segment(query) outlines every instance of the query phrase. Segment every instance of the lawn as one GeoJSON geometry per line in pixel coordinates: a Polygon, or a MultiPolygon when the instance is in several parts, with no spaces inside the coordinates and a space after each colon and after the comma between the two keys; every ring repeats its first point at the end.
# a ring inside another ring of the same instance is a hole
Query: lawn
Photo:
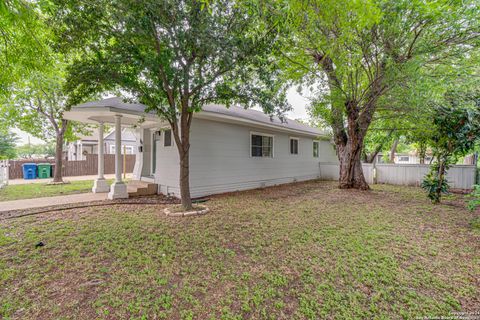
{"type": "Polygon", "coordinates": [[[90,192],[93,185],[93,180],[84,180],[82,181],[73,181],[67,184],[55,185],[49,185],[46,183],[35,183],[16,185],[10,185],[0,189],[0,202],[3,201],[26,199],[63,195],[90,192]]]}
{"type": "Polygon", "coordinates": [[[0,221],[0,318],[11,319],[322,319],[407,319],[430,316],[450,316],[452,312],[480,310],[480,232],[469,224],[480,214],[466,211],[461,196],[453,196],[442,205],[432,206],[419,188],[378,185],[369,192],[336,189],[333,182],[309,182],[213,197],[207,203],[211,210],[206,216],[182,218],[165,217],[161,206],[121,205],[70,210],[0,221]],[[35,249],[37,241],[43,241],[45,246],[35,249]]]}

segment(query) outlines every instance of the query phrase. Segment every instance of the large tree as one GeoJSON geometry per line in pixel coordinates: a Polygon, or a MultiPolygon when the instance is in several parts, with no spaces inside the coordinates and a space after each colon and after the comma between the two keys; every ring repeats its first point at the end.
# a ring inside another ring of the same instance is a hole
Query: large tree
{"type": "Polygon", "coordinates": [[[284,52],[283,57],[290,62],[290,70],[293,77],[302,76],[302,80],[315,84],[320,83],[319,97],[313,107],[314,113],[325,118],[331,126],[340,163],[340,188],[350,188],[369,189],[362,171],[361,156],[365,137],[377,111],[379,100],[406,77],[422,68],[428,63],[437,62],[470,51],[478,45],[478,38],[480,33],[479,4],[477,0],[457,1],[444,0],[428,1],[394,0],[369,0],[361,1],[339,0],[316,0],[310,1],[296,0],[291,2],[288,11],[294,34],[290,42],[290,50],[284,52]]]}
{"type": "MultiPolygon", "coordinates": [[[[75,140],[73,128],[70,122],[63,118],[63,113],[70,107],[67,103],[67,97],[64,93],[63,86],[64,78],[58,66],[56,70],[45,71],[32,73],[22,81],[17,81],[15,85],[11,86],[9,98],[0,103],[0,109],[1,113],[0,118],[5,126],[13,127],[17,127],[45,141],[55,141],[55,167],[54,171],[53,182],[58,183],[63,182],[62,171],[62,153],[65,140],[75,140]]],[[[57,64],[61,64],[59,60],[57,64]]]]}
{"type": "Polygon", "coordinates": [[[194,113],[200,111],[205,104],[214,103],[240,103],[247,107],[260,104],[266,112],[287,108],[284,98],[284,92],[277,84],[275,61],[270,56],[275,49],[278,27],[265,15],[271,11],[266,10],[255,1],[237,1],[225,0],[207,1],[185,0],[101,0],[95,1],[53,0],[56,5],[53,22],[62,38],[66,40],[63,45],[81,49],[82,53],[70,69],[69,87],[72,91],[73,103],[80,97],[96,92],[103,92],[107,90],[120,89],[147,106],[170,124],[180,159],[180,189],[182,204],[186,210],[192,207],[189,183],[189,164],[190,130],[194,113]]]}

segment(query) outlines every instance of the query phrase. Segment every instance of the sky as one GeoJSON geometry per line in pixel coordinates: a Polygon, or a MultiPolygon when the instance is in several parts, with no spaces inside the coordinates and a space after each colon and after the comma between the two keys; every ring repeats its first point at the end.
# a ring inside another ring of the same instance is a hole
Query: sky
{"type": "MultiPolygon", "coordinates": [[[[287,99],[292,106],[294,108],[286,114],[288,118],[293,119],[299,119],[308,120],[309,117],[306,110],[306,106],[308,105],[308,100],[301,95],[297,92],[296,88],[290,88],[287,93],[287,99]]],[[[16,128],[12,130],[19,138],[18,142],[17,140],[17,145],[23,145],[28,143],[30,137],[30,144],[41,144],[45,142],[27,133],[16,128]]]]}
{"type": "Polygon", "coordinates": [[[13,131],[12,132],[16,134],[19,139],[17,142],[17,145],[23,145],[28,143],[30,137],[30,143],[33,144],[42,144],[45,142],[44,141],[34,137],[31,135],[25,132],[20,130],[20,129],[15,128],[11,130],[13,131]]]}
{"type": "Polygon", "coordinates": [[[290,88],[287,93],[287,99],[294,109],[286,114],[288,118],[297,119],[308,120],[309,118],[306,108],[309,102],[307,98],[304,97],[297,92],[296,88],[290,88]]]}

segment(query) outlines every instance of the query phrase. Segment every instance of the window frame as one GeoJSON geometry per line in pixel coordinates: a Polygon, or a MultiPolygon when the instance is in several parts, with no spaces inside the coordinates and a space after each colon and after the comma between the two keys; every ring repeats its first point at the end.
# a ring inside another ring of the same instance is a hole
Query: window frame
{"type": "Polygon", "coordinates": [[[260,132],[250,131],[249,140],[249,146],[250,144],[249,152],[249,156],[250,158],[267,159],[273,159],[275,156],[275,135],[271,134],[264,133],[260,132]],[[253,156],[252,153],[252,136],[254,135],[270,137],[272,138],[272,143],[271,150],[272,148],[271,156],[253,156]]]}
{"type": "Polygon", "coordinates": [[[312,143],[312,154],[313,158],[319,158],[320,154],[320,140],[313,140],[312,143]],[[318,147],[317,148],[317,155],[315,155],[315,143],[316,143],[318,147]]]}
{"type": "Polygon", "coordinates": [[[173,133],[171,129],[163,129],[163,135],[162,133],[163,139],[163,146],[164,148],[168,148],[173,146],[173,133]],[[166,132],[169,131],[170,131],[170,145],[165,145],[166,132]]]}
{"type": "MultiPolygon", "coordinates": [[[[134,146],[130,145],[122,144],[121,147],[121,155],[123,155],[124,153],[124,149],[125,151],[129,150],[132,152],[130,153],[126,152],[125,154],[128,155],[132,155],[135,154],[134,146]]],[[[113,144],[112,143],[109,147],[111,153],[109,154],[115,154],[115,145],[113,144]]]]}
{"type": "Polygon", "coordinates": [[[300,153],[300,138],[296,137],[289,137],[289,154],[293,156],[298,156],[300,153]],[[292,151],[291,146],[292,148],[291,142],[292,140],[296,140],[297,142],[297,148],[296,153],[292,153],[292,151]]]}

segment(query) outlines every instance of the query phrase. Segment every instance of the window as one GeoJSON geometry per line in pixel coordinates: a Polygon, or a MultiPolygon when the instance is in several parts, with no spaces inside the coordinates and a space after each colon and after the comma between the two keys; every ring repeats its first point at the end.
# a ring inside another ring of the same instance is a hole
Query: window
{"type": "Polygon", "coordinates": [[[398,158],[398,162],[407,162],[409,161],[409,157],[407,156],[401,156],[398,158]]]}
{"type": "MultiPolygon", "coordinates": [[[[134,154],[134,146],[130,146],[122,145],[121,150],[121,154],[134,154]]],[[[115,145],[110,145],[110,154],[115,154],[115,145]]]]}
{"type": "Polygon", "coordinates": [[[319,156],[319,142],[317,141],[313,141],[313,157],[314,157],[318,158],[319,156]]]}
{"type": "Polygon", "coordinates": [[[290,138],[290,154],[298,155],[298,147],[299,139],[295,138],[290,138]]]}
{"type": "Polygon", "coordinates": [[[273,136],[270,136],[258,134],[251,134],[251,156],[254,157],[273,157],[273,136]]]}
{"type": "Polygon", "coordinates": [[[165,147],[170,146],[172,145],[171,132],[171,130],[165,130],[164,133],[164,145],[165,147]]]}

